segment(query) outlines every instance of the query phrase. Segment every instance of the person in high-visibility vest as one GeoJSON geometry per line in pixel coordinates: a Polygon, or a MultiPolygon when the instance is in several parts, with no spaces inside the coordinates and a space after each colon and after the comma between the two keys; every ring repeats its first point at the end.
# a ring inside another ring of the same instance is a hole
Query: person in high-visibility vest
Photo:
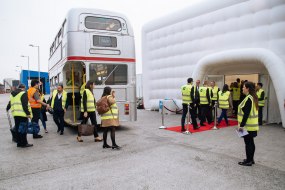
{"type": "Polygon", "coordinates": [[[255,85],[251,82],[245,82],[243,88],[243,92],[246,96],[243,101],[239,104],[238,109],[238,130],[241,131],[245,131],[245,129],[248,133],[247,135],[243,136],[245,144],[246,154],[246,158],[242,162],[238,162],[239,165],[248,166],[252,166],[252,164],[255,164],[254,159],[255,148],[254,139],[257,135],[257,131],[259,130],[258,119],[258,98],[256,94],[255,87],[255,85]]]}
{"type": "MultiPolygon", "coordinates": [[[[220,90],[218,86],[217,87],[215,81],[211,81],[210,85],[211,93],[210,92],[211,96],[211,104],[210,111],[213,112],[214,112],[214,114],[212,113],[211,112],[212,119],[213,121],[213,117],[215,118],[215,107],[214,107],[216,102],[218,101],[218,94],[220,90]]],[[[217,112],[216,115],[217,117],[217,112]]]]}
{"type": "Polygon", "coordinates": [[[103,148],[109,148],[116,149],[120,149],[121,147],[116,144],[115,135],[115,130],[119,125],[119,116],[118,107],[116,103],[115,96],[115,91],[114,91],[108,86],[104,88],[103,92],[102,97],[107,97],[108,105],[110,106],[110,110],[107,112],[102,114],[101,117],[101,122],[102,120],[101,127],[105,128],[104,129],[103,136],[103,148]],[[107,143],[107,134],[110,129],[111,131],[111,136],[112,146],[109,146],[107,143]]]}
{"type": "MultiPolygon", "coordinates": [[[[47,117],[46,112],[47,110],[45,106],[42,106],[41,108],[40,119],[42,123],[43,127],[45,131],[45,133],[48,133],[46,126],[47,117]]],[[[39,92],[40,96],[42,102],[46,103],[46,101],[43,93],[39,92]]]]}
{"type": "Polygon", "coordinates": [[[204,122],[206,121],[206,117],[209,125],[212,122],[210,114],[210,102],[211,102],[209,89],[207,85],[207,84],[206,80],[203,84],[203,87],[200,87],[199,90],[199,98],[200,102],[201,112],[200,126],[205,126],[204,122]]]}
{"type": "Polygon", "coordinates": [[[227,116],[227,111],[232,105],[230,93],[229,88],[227,84],[224,84],[222,91],[219,91],[218,94],[218,104],[220,109],[222,109],[222,110],[221,114],[218,119],[218,125],[219,125],[224,117],[227,127],[229,124],[227,116]]]}
{"type": "Polygon", "coordinates": [[[199,94],[200,84],[200,80],[196,80],[195,85],[192,86],[191,93],[194,94],[190,96],[194,96],[192,98],[192,100],[195,106],[194,107],[196,118],[198,117],[199,120],[201,120],[201,115],[200,100],[199,94]]]}
{"type": "Polygon", "coordinates": [[[256,90],[256,91],[258,98],[258,104],[259,108],[258,113],[258,122],[260,126],[263,124],[263,109],[265,105],[265,99],[266,99],[264,90],[262,89],[263,85],[262,83],[257,83],[256,90]]]}
{"type": "Polygon", "coordinates": [[[193,78],[188,78],[187,80],[187,84],[182,86],[181,85],[182,99],[182,103],[183,111],[181,121],[181,132],[184,132],[185,130],[185,119],[188,112],[190,113],[193,126],[193,129],[198,129],[198,125],[197,124],[195,110],[193,100],[193,93],[190,92],[193,88],[192,89],[193,78]],[[191,97],[191,93],[192,95],[191,97]]]}
{"type": "Polygon", "coordinates": [[[238,83],[236,82],[234,82],[233,87],[231,89],[232,93],[233,107],[233,115],[237,115],[237,110],[240,99],[240,88],[238,87],[238,83]]]}
{"type": "MultiPolygon", "coordinates": [[[[82,124],[86,124],[89,118],[90,118],[91,122],[94,127],[94,141],[97,142],[102,141],[102,140],[101,136],[100,138],[97,132],[97,123],[95,109],[96,111],[96,101],[94,97],[93,92],[94,85],[95,85],[93,81],[88,81],[86,84],[85,90],[84,90],[81,102],[81,114],[83,114],[83,119],[81,123],[82,124]]],[[[81,140],[81,135],[78,131],[77,141],[79,142],[83,142],[82,138],[81,140]]]]}
{"type": "MultiPolygon", "coordinates": [[[[42,104],[44,107],[45,105],[47,109],[49,109],[49,105],[48,104],[43,102],[40,97],[39,91],[39,87],[40,83],[38,80],[35,79],[31,81],[31,86],[28,90],[28,99],[31,106],[33,115],[32,122],[39,124],[39,122],[41,110],[42,104]]],[[[33,138],[41,138],[44,136],[37,134],[33,134],[33,138]]]]}
{"type": "Polygon", "coordinates": [[[64,134],[64,116],[68,107],[68,100],[67,93],[68,92],[64,91],[63,86],[62,84],[58,84],[57,89],[54,90],[51,97],[49,102],[50,102],[51,107],[53,110],[53,119],[57,126],[57,132],[60,132],[60,136],[64,134]]]}
{"type": "Polygon", "coordinates": [[[6,111],[8,112],[10,108],[14,118],[16,131],[16,135],[17,147],[21,147],[24,148],[33,146],[33,144],[29,144],[27,140],[27,133],[19,133],[19,127],[21,122],[28,123],[28,118],[32,118],[32,111],[28,101],[28,97],[26,91],[25,93],[25,88],[26,88],[24,84],[20,84],[16,90],[11,92],[10,100],[7,106],[6,111]]]}

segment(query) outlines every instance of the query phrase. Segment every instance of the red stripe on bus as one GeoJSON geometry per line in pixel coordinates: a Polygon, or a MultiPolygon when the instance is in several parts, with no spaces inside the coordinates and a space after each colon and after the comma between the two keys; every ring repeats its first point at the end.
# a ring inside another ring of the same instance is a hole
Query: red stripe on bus
{"type": "Polygon", "coordinates": [[[137,60],[130,58],[118,58],[102,57],[91,57],[75,56],[69,56],[71,57],[67,57],[68,62],[69,61],[78,60],[85,60],[100,61],[114,61],[121,62],[119,61],[128,62],[134,62],[137,60]]]}

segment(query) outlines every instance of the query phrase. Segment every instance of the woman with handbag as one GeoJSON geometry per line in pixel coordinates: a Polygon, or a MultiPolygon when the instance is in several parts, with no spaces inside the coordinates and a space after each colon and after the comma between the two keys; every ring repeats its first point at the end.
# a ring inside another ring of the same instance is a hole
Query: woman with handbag
{"type": "MultiPolygon", "coordinates": [[[[90,81],[88,81],[86,85],[85,89],[83,93],[81,104],[81,114],[83,114],[83,119],[81,123],[82,124],[86,124],[89,118],[90,118],[91,122],[94,127],[94,141],[97,142],[102,141],[102,138],[100,138],[97,132],[97,127],[96,114],[95,112],[96,108],[95,104],[96,105],[95,99],[93,94],[94,82],[90,81]]],[[[81,140],[81,134],[79,129],[77,139],[78,142],[83,142],[82,138],[81,140]]]]}
{"type": "Polygon", "coordinates": [[[106,97],[110,108],[108,112],[102,114],[101,117],[102,124],[100,126],[104,128],[103,137],[103,148],[110,148],[114,149],[118,149],[122,148],[120,147],[116,144],[115,137],[115,128],[119,126],[118,109],[115,98],[115,93],[109,86],[105,87],[102,96],[102,98],[106,97]],[[109,130],[111,130],[111,134],[112,146],[109,146],[107,143],[107,135],[109,130]]]}

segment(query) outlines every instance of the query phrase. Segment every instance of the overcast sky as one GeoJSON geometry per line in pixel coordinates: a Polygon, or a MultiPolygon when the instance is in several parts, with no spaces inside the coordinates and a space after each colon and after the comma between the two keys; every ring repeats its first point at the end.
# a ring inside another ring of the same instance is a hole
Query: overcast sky
{"type": "Polygon", "coordinates": [[[119,12],[125,14],[132,24],[135,34],[137,61],[137,73],[142,73],[141,58],[141,29],[144,24],[150,21],[186,7],[201,0],[0,0],[0,23],[1,27],[0,34],[0,56],[1,60],[0,77],[0,83],[2,83],[4,78],[19,78],[19,69],[15,66],[22,66],[23,69],[28,69],[27,58],[19,57],[22,55],[30,56],[30,70],[38,70],[38,57],[37,48],[29,47],[29,44],[40,45],[40,64],[41,71],[48,72],[48,62],[49,48],[67,13],[70,8],[96,8],[119,12]]]}

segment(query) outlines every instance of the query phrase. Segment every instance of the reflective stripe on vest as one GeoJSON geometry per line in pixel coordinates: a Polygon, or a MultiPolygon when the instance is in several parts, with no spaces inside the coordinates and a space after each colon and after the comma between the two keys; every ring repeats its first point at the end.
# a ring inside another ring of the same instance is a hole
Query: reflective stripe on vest
{"type": "MultiPolygon", "coordinates": [[[[92,93],[89,89],[85,89],[84,91],[86,92],[87,98],[87,106],[86,104],[87,108],[87,112],[92,112],[96,110],[96,106],[94,102],[95,100],[95,99],[92,93]]],[[[81,108],[81,112],[84,112],[83,101],[83,97],[82,95],[81,108]]]]}
{"type": "MultiPolygon", "coordinates": [[[[23,92],[18,93],[14,98],[11,94],[10,98],[11,108],[11,112],[14,117],[16,116],[27,117],[27,116],[23,109],[21,99],[22,95],[26,92],[23,91],[23,92]]],[[[28,108],[30,112],[31,115],[32,113],[32,111],[30,106],[28,102],[28,108]]]]}
{"type": "Polygon", "coordinates": [[[232,90],[233,88],[233,100],[236,101],[240,100],[240,88],[233,87],[232,90]]]}
{"type": "Polygon", "coordinates": [[[218,99],[219,104],[219,108],[224,109],[229,109],[229,100],[230,92],[228,91],[224,93],[221,91],[219,91],[219,101],[218,99]]]}
{"type": "MultiPolygon", "coordinates": [[[[113,119],[117,119],[118,117],[118,108],[116,103],[112,104],[110,107],[111,109],[107,112],[101,115],[101,120],[113,119]]],[[[110,97],[109,95],[107,98],[110,97]]]]}
{"type": "Polygon", "coordinates": [[[199,91],[200,97],[200,104],[209,104],[208,100],[206,94],[207,96],[207,91],[208,87],[200,87],[199,91]]]}
{"type": "Polygon", "coordinates": [[[33,87],[30,87],[27,92],[28,92],[28,100],[32,108],[41,108],[42,105],[35,100],[33,96],[34,96],[35,92],[37,92],[37,89],[33,87]]]}
{"type": "MultiPolygon", "coordinates": [[[[62,109],[66,109],[65,108],[67,97],[67,92],[63,90],[62,95],[62,109]]],[[[55,90],[53,92],[51,104],[51,107],[54,108],[54,103],[56,95],[57,97],[58,92],[59,91],[55,90]]]]}
{"type": "Polygon", "coordinates": [[[184,85],[181,87],[182,97],[182,102],[183,104],[187,104],[192,103],[191,95],[191,91],[192,85],[190,84],[186,84],[188,85],[184,85]]]}
{"type": "MultiPolygon", "coordinates": [[[[265,104],[265,96],[263,100],[259,100],[258,102],[258,106],[264,106],[265,104]]],[[[258,97],[258,100],[261,96],[262,92],[264,92],[264,90],[263,89],[259,89],[256,93],[258,97]]]]}
{"type": "Polygon", "coordinates": [[[244,126],[247,131],[257,131],[259,130],[258,119],[258,111],[255,106],[253,99],[254,98],[250,95],[247,95],[245,99],[239,104],[238,109],[238,123],[240,124],[242,121],[244,114],[242,110],[242,109],[245,105],[248,99],[251,99],[252,103],[250,114],[246,122],[245,126],[244,126]]]}
{"type": "Polygon", "coordinates": [[[213,87],[215,88],[211,88],[213,95],[213,97],[211,97],[211,100],[217,100],[218,98],[217,94],[218,96],[218,89],[220,89],[216,86],[213,87]]]}

